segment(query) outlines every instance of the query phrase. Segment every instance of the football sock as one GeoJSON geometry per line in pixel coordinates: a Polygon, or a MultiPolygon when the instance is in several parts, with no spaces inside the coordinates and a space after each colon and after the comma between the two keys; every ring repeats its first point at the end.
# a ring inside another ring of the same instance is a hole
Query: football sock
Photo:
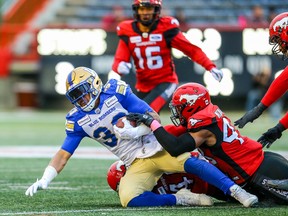
{"type": "Polygon", "coordinates": [[[150,192],[147,191],[142,194],[138,196],[133,198],[128,204],[127,206],[130,207],[145,207],[164,206],[172,206],[176,205],[176,198],[174,195],[170,194],[163,194],[161,195],[150,192]]]}
{"type": "Polygon", "coordinates": [[[195,174],[203,180],[216,187],[223,191],[226,194],[230,195],[230,193],[231,193],[229,189],[232,185],[236,184],[217,168],[211,164],[203,160],[200,160],[194,157],[190,157],[192,158],[187,159],[184,165],[184,168],[187,173],[195,174]]]}

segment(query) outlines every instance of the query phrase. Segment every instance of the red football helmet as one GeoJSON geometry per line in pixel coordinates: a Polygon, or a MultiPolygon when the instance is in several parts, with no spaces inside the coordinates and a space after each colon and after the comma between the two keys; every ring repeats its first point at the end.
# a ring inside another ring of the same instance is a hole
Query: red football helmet
{"type": "Polygon", "coordinates": [[[178,125],[186,126],[187,124],[187,120],[195,113],[203,109],[208,106],[211,102],[210,96],[208,91],[203,85],[196,83],[186,83],[186,84],[179,86],[175,91],[172,97],[172,99],[169,105],[169,107],[171,111],[171,120],[175,126],[180,126],[178,125]]]}
{"type": "Polygon", "coordinates": [[[138,21],[145,26],[150,26],[155,20],[159,19],[160,14],[161,10],[162,0],[133,0],[132,7],[132,9],[134,13],[134,18],[138,21]],[[140,17],[138,13],[138,8],[141,7],[154,7],[154,11],[153,18],[150,20],[145,20],[145,21],[140,19],[140,17]]]}
{"type": "Polygon", "coordinates": [[[282,53],[283,54],[282,59],[285,60],[288,58],[288,12],[284,12],[276,16],[271,22],[269,28],[269,44],[274,45],[272,49],[273,54],[274,54],[278,55],[282,53]]]}
{"type": "Polygon", "coordinates": [[[110,188],[117,192],[118,190],[118,186],[122,177],[124,176],[126,172],[126,168],[125,164],[121,161],[120,160],[115,162],[110,166],[110,167],[107,173],[107,181],[110,188]]]}

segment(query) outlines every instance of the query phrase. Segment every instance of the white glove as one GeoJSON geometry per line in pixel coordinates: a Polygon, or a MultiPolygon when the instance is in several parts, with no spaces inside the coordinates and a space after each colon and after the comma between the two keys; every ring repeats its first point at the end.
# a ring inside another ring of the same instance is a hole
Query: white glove
{"type": "Polygon", "coordinates": [[[121,76],[117,73],[115,71],[111,70],[108,74],[108,80],[111,79],[121,80],[121,76]]]}
{"type": "Polygon", "coordinates": [[[151,129],[145,125],[143,124],[138,125],[140,126],[134,127],[132,126],[129,121],[125,118],[123,118],[122,121],[124,123],[124,127],[122,128],[120,128],[115,125],[113,126],[115,135],[119,139],[136,139],[151,132],[151,129]]]}
{"type": "Polygon", "coordinates": [[[25,195],[28,196],[32,196],[38,191],[36,190],[47,189],[48,187],[48,186],[50,183],[57,175],[58,174],[56,170],[53,166],[49,165],[48,165],[45,170],[41,179],[39,180],[37,179],[35,183],[34,183],[26,190],[25,195]]]}
{"type": "Polygon", "coordinates": [[[121,75],[126,75],[130,73],[130,69],[132,68],[132,64],[128,62],[121,61],[119,64],[117,69],[118,73],[123,74],[121,75]]]}
{"type": "Polygon", "coordinates": [[[32,196],[38,191],[36,190],[47,189],[48,185],[48,182],[42,179],[38,180],[37,178],[37,181],[34,183],[26,190],[25,195],[27,196],[31,195],[29,196],[32,196]]]}
{"type": "Polygon", "coordinates": [[[221,81],[223,77],[223,72],[220,70],[216,68],[212,68],[211,71],[210,71],[215,80],[217,80],[218,82],[222,82],[221,81]]]}

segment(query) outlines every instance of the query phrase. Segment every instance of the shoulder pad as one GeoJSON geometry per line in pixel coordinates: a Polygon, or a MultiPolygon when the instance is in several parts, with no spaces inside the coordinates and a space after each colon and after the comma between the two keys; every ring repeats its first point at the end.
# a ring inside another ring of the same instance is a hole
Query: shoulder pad
{"type": "Polygon", "coordinates": [[[119,93],[117,94],[125,95],[126,93],[131,91],[131,89],[129,85],[125,82],[122,80],[111,79],[105,84],[104,88],[104,92],[107,93],[119,93]]]}
{"type": "Polygon", "coordinates": [[[78,111],[76,107],[73,108],[68,112],[67,117],[71,116],[78,111]]]}
{"type": "Polygon", "coordinates": [[[120,35],[126,35],[127,31],[129,31],[133,28],[132,27],[133,20],[127,20],[123,21],[120,23],[119,24],[117,27],[117,33],[118,37],[120,35]]]}
{"type": "Polygon", "coordinates": [[[211,104],[207,106],[207,107],[200,111],[196,113],[188,119],[187,125],[187,129],[195,129],[213,124],[214,123],[216,123],[217,119],[221,118],[223,114],[223,112],[216,106],[212,104],[211,104]]]}
{"type": "Polygon", "coordinates": [[[165,25],[167,29],[175,28],[179,28],[179,22],[176,18],[169,16],[163,16],[165,17],[161,17],[160,22],[161,24],[162,22],[164,26],[165,25]]]}

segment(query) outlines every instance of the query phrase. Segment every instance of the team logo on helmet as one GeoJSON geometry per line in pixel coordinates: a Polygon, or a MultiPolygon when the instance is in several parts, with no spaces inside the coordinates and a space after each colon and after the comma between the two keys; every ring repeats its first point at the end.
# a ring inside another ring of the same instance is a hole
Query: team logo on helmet
{"type": "Polygon", "coordinates": [[[192,95],[188,94],[184,94],[180,96],[180,100],[178,101],[182,102],[182,100],[186,100],[186,104],[187,102],[191,107],[196,102],[198,98],[202,97],[204,94],[205,93],[203,93],[198,95],[194,94],[192,95]]]}
{"type": "Polygon", "coordinates": [[[274,31],[276,31],[277,26],[278,27],[282,28],[286,28],[288,25],[288,17],[284,17],[284,18],[276,22],[275,23],[273,26],[274,31]]]}
{"type": "Polygon", "coordinates": [[[119,171],[124,171],[122,170],[124,164],[125,167],[124,163],[121,161],[119,161],[116,165],[116,170],[119,171]]]}
{"type": "Polygon", "coordinates": [[[190,122],[191,126],[195,126],[198,122],[202,122],[202,120],[199,120],[191,118],[190,120],[189,118],[189,124],[190,122]]]}

